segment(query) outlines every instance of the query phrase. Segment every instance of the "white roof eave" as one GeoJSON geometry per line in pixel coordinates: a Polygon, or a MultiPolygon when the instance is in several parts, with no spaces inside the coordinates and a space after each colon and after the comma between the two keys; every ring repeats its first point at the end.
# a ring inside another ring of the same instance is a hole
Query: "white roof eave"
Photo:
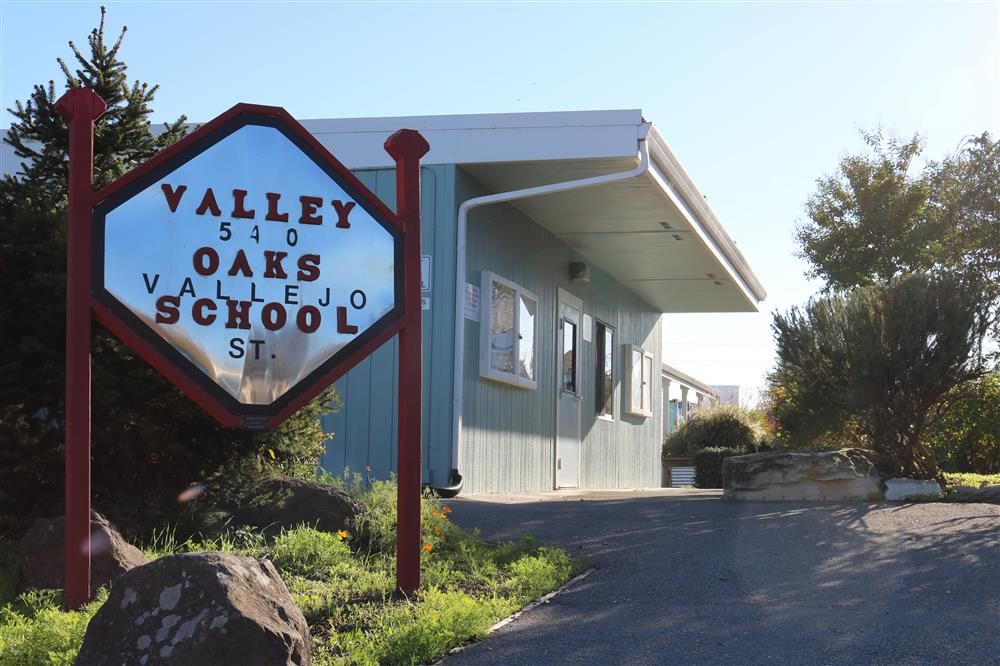
{"type": "Polygon", "coordinates": [[[759,303],[766,299],[766,291],[735,243],[725,230],[699,190],[654,125],[649,133],[651,161],[650,172],[664,192],[684,215],[688,221],[745,293],[750,302],[759,303]]]}

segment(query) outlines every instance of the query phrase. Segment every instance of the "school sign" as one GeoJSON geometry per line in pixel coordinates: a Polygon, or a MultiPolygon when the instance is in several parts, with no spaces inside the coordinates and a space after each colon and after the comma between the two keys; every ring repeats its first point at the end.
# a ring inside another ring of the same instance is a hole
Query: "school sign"
{"type": "Polygon", "coordinates": [[[397,166],[397,210],[392,212],[290,115],[279,107],[238,104],[100,191],[92,191],[93,125],[106,106],[92,90],[78,89],[68,92],[56,105],[70,124],[70,173],[67,310],[66,495],[66,588],[68,606],[76,608],[89,597],[90,319],[94,316],[225,426],[259,431],[275,427],[393,336],[399,335],[399,518],[397,586],[413,592],[419,583],[420,410],[421,399],[419,161],[429,147],[417,131],[400,130],[384,144],[397,166]]]}
{"type": "Polygon", "coordinates": [[[273,427],[330,384],[358,355],[356,351],[397,324],[403,315],[402,229],[381,202],[292,119],[279,109],[239,105],[196,133],[195,140],[140,167],[135,176],[110,186],[94,212],[93,241],[95,249],[94,294],[100,318],[224,424],[252,430],[273,427]]]}

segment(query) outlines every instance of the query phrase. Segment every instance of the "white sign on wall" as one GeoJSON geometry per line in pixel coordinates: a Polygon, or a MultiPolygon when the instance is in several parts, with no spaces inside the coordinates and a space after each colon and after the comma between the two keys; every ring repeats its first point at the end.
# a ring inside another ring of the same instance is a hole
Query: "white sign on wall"
{"type": "Polygon", "coordinates": [[[432,260],[430,255],[421,255],[420,261],[421,271],[421,292],[431,292],[431,274],[432,260]]]}
{"type": "Polygon", "coordinates": [[[593,321],[591,315],[584,314],[582,323],[583,329],[583,340],[586,342],[592,342],[593,321]]]}
{"type": "Polygon", "coordinates": [[[480,319],[480,289],[475,285],[466,282],[465,288],[464,317],[467,319],[478,322],[480,319]]]}

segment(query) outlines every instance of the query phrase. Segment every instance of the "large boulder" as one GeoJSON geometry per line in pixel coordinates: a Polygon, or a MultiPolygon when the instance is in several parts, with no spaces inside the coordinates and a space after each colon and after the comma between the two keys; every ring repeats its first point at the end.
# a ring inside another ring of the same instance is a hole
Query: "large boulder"
{"type": "Polygon", "coordinates": [[[344,529],[351,529],[355,518],[362,512],[362,505],[353,497],[322,483],[296,478],[279,476],[264,483],[254,500],[236,512],[231,525],[240,526],[249,525],[263,530],[272,535],[283,529],[289,529],[304,524],[322,531],[333,532],[344,529]]]}
{"type": "Polygon", "coordinates": [[[773,451],[727,458],[723,464],[724,498],[740,500],[869,500],[882,499],[880,478],[873,464],[862,450],[844,449],[837,451],[773,451]]]}
{"type": "Polygon", "coordinates": [[[226,553],[210,552],[181,554],[162,558],[122,575],[112,589],[109,598],[90,621],[76,662],[77,666],[130,664],[135,666],[232,664],[263,665],[306,665],[310,663],[308,626],[301,612],[294,604],[286,586],[270,562],[226,553]]]}
{"type": "MultiPolygon", "coordinates": [[[[63,516],[38,519],[18,543],[22,575],[22,587],[27,588],[49,588],[62,589],[64,585],[65,539],[65,522],[63,516]]],[[[107,586],[120,575],[149,561],[140,550],[126,541],[115,527],[105,517],[91,510],[91,591],[95,591],[100,587],[107,586]]]]}

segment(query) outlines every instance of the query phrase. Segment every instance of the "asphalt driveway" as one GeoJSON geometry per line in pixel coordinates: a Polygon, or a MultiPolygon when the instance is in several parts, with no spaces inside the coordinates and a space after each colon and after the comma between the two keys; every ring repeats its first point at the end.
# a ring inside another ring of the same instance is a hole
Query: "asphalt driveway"
{"type": "Polygon", "coordinates": [[[446,660],[449,666],[480,664],[913,664],[1000,664],[1000,506],[981,504],[727,502],[712,492],[654,491],[643,493],[544,494],[532,497],[486,497],[450,501],[455,522],[466,528],[478,527],[486,538],[514,538],[523,531],[591,558],[597,571],[483,641],[446,660]]]}

